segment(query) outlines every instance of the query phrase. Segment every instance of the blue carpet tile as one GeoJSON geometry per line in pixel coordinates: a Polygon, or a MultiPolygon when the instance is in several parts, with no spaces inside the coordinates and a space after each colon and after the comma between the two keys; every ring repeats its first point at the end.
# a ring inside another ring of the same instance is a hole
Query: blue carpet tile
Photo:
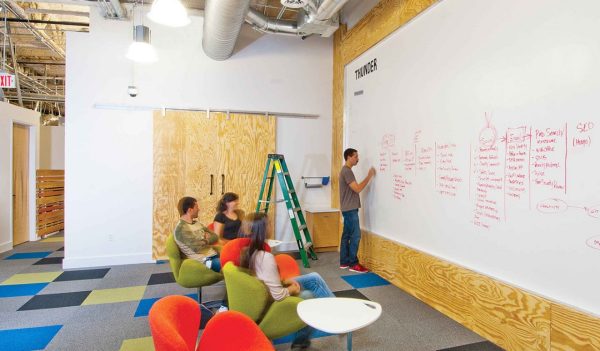
{"type": "Polygon", "coordinates": [[[48,252],[34,252],[20,253],[16,253],[5,258],[5,260],[25,259],[42,258],[46,257],[47,256],[53,252],[50,251],[48,252]]]}
{"type": "Polygon", "coordinates": [[[6,330],[0,330],[0,350],[22,351],[39,350],[45,349],[48,344],[62,327],[61,325],[29,328],[6,330]]]}
{"type": "Polygon", "coordinates": [[[81,291],[79,292],[53,294],[49,294],[37,295],[32,298],[17,311],[45,309],[66,307],[75,306],[79,306],[87,297],[92,291],[81,291]]]}
{"type": "Polygon", "coordinates": [[[481,342],[470,344],[438,350],[439,351],[503,351],[503,349],[490,342],[486,341],[485,342],[481,342]]]}
{"type": "Polygon", "coordinates": [[[64,257],[46,257],[34,263],[34,265],[38,265],[57,264],[62,264],[63,258],[64,257]]]}
{"type": "Polygon", "coordinates": [[[148,285],[156,285],[161,284],[174,283],[175,281],[173,274],[171,272],[167,272],[165,273],[156,273],[151,275],[147,284],[148,285]]]}
{"type": "Polygon", "coordinates": [[[389,285],[390,283],[376,274],[374,273],[366,273],[362,274],[355,274],[351,275],[341,276],[341,278],[351,285],[355,289],[361,288],[365,288],[379,286],[389,285]]]}
{"type": "Polygon", "coordinates": [[[170,262],[167,260],[158,260],[157,259],[156,264],[164,264],[170,262]]]}
{"type": "Polygon", "coordinates": [[[357,290],[353,289],[350,290],[336,291],[333,292],[336,297],[353,298],[366,300],[370,300],[370,299],[357,290]]]}
{"type": "Polygon", "coordinates": [[[49,283],[35,283],[31,284],[6,285],[0,285],[0,298],[12,297],[25,296],[31,296],[35,295],[45,288],[49,283]]]}
{"type": "Polygon", "coordinates": [[[156,301],[160,300],[160,298],[150,298],[146,299],[141,299],[136,310],[134,314],[134,317],[141,317],[148,316],[150,310],[153,305],[156,301]]]}
{"type": "Polygon", "coordinates": [[[101,269],[94,269],[84,270],[66,271],[64,272],[54,280],[54,282],[67,281],[81,280],[94,279],[100,279],[104,277],[108,272],[111,268],[105,268],[101,269]]]}

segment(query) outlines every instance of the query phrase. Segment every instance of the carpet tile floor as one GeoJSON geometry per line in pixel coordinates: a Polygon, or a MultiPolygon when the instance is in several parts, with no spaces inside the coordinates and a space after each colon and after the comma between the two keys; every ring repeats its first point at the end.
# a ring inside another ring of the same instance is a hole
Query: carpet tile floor
{"type": "MultiPolygon", "coordinates": [[[[148,323],[148,313],[155,302],[167,295],[185,295],[197,299],[197,290],[184,288],[176,284],[167,261],[158,261],[154,264],[144,264],[63,271],[64,238],[60,233],[39,241],[19,245],[13,250],[0,254],[0,351],[59,350],[97,350],[146,351],[154,349],[148,323]]],[[[337,253],[320,253],[318,261],[311,261],[311,269],[302,269],[303,273],[318,271],[326,281],[336,296],[364,299],[379,302],[383,307],[382,315],[373,325],[353,332],[353,350],[494,351],[501,349],[394,286],[374,273],[361,274],[339,269],[337,253]]],[[[316,331],[310,350],[345,350],[346,337],[316,331]]],[[[203,302],[223,300],[225,285],[221,282],[202,290],[203,302]]],[[[289,350],[293,335],[274,340],[276,350],[289,350]]],[[[203,309],[201,330],[211,315],[203,309]]]]}

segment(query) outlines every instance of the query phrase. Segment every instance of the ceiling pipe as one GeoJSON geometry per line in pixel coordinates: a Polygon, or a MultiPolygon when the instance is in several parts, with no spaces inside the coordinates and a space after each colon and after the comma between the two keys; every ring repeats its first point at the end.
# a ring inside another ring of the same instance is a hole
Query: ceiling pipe
{"type": "MultiPolygon", "coordinates": [[[[43,32],[38,30],[31,24],[27,22],[22,23],[22,25],[29,30],[33,35],[45,45],[57,54],[59,57],[64,59],[66,55],[63,49],[54,42],[50,36],[43,32]]],[[[5,4],[8,10],[14,14],[18,18],[23,19],[27,19],[28,17],[25,11],[13,0],[7,0],[5,4]]]]}
{"type": "Polygon", "coordinates": [[[245,17],[248,11],[250,0],[206,0],[202,42],[203,49],[206,55],[215,60],[225,60],[231,56],[238,38],[245,17]]]}
{"type": "Polygon", "coordinates": [[[297,24],[294,22],[270,19],[265,16],[257,10],[250,8],[245,18],[246,22],[253,26],[255,30],[265,33],[275,33],[282,34],[299,35],[297,24]]]}
{"type": "Polygon", "coordinates": [[[258,11],[251,9],[246,17],[246,22],[253,26],[253,28],[263,33],[280,34],[290,34],[303,37],[314,34],[321,34],[327,37],[337,29],[337,17],[334,22],[332,20],[336,15],[349,0],[324,0],[319,5],[317,0],[312,0],[302,9],[298,18],[303,17],[302,21],[293,22],[272,20],[267,18],[258,11]]]}

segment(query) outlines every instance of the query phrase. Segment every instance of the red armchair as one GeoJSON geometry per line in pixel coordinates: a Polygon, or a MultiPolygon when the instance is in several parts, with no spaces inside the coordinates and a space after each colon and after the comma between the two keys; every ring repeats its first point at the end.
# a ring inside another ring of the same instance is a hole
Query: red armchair
{"type": "Polygon", "coordinates": [[[203,332],[198,347],[196,343],[200,321],[201,313],[198,303],[189,297],[177,295],[173,295],[162,298],[153,305],[149,314],[149,322],[154,344],[156,351],[207,351],[211,350],[232,351],[262,351],[275,350],[271,343],[260,329],[251,319],[239,312],[231,311],[220,313],[211,318],[203,332]]]}

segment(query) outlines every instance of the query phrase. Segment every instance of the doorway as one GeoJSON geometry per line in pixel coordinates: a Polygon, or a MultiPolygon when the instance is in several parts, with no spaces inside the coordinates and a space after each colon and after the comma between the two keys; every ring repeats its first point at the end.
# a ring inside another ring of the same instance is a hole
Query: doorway
{"type": "Polygon", "coordinates": [[[29,174],[29,127],[17,124],[13,124],[13,179],[12,186],[13,220],[13,246],[29,241],[29,174]]]}

